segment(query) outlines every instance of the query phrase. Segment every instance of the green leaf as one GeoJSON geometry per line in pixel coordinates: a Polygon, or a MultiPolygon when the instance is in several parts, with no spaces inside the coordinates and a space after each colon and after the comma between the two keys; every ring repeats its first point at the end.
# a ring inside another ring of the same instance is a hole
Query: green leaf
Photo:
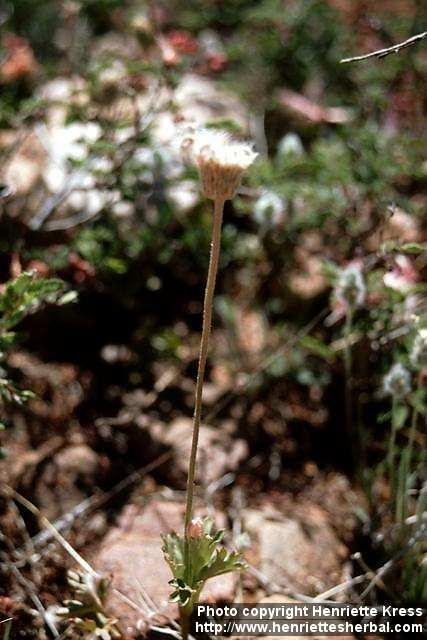
{"type": "Polygon", "coordinates": [[[244,569],[246,565],[239,552],[229,552],[224,548],[217,551],[215,557],[207,567],[201,572],[201,579],[204,581],[209,578],[227,573],[244,569]]]}
{"type": "Polygon", "coordinates": [[[127,265],[125,261],[119,258],[111,257],[110,257],[105,260],[105,266],[111,270],[112,271],[120,275],[126,273],[127,269],[127,265]]]}
{"type": "Polygon", "coordinates": [[[427,415],[427,407],[426,398],[427,394],[425,388],[420,388],[415,392],[410,395],[409,401],[413,409],[414,409],[421,415],[427,415]]]}
{"type": "Polygon", "coordinates": [[[174,532],[162,536],[163,544],[162,549],[166,560],[173,574],[176,579],[183,578],[184,574],[185,540],[174,532]]]}
{"type": "Polygon", "coordinates": [[[405,253],[412,254],[418,254],[422,253],[427,250],[427,244],[421,244],[413,242],[414,243],[407,243],[403,244],[400,248],[400,251],[405,253]]]}
{"type": "Polygon", "coordinates": [[[391,415],[391,411],[387,411],[379,414],[378,413],[377,419],[377,423],[379,424],[383,424],[390,421],[391,415]]]}
{"type": "Polygon", "coordinates": [[[395,410],[394,413],[394,417],[393,417],[395,424],[396,428],[399,429],[404,425],[408,417],[408,415],[409,411],[407,406],[405,405],[398,405],[395,410]]]}
{"type": "Polygon", "coordinates": [[[14,343],[18,334],[15,332],[10,332],[4,331],[0,336],[0,348],[2,351],[7,349],[11,347],[14,343]]]}
{"type": "Polygon", "coordinates": [[[17,324],[27,315],[34,312],[44,303],[57,301],[65,286],[62,280],[55,278],[47,279],[37,278],[35,274],[31,272],[23,272],[14,280],[8,283],[3,293],[0,297],[0,329],[7,330],[17,324]]]}
{"type": "Polygon", "coordinates": [[[71,290],[62,295],[57,302],[58,305],[63,306],[63,305],[76,302],[78,298],[78,295],[76,291],[72,290],[71,290]]]}

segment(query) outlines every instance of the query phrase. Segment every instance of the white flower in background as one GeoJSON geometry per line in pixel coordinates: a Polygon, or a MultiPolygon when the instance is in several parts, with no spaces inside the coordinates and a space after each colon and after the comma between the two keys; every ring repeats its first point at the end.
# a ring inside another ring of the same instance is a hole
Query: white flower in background
{"type": "Polygon", "coordinates": [[[181,155],[177,156],[174,153],[173,149],[169,146],[159,146],[154,149],[155,158],[160,164],[163,176],[170,180],[181,178],[184,170],[184,166],[182,160],[181,155]]]}
{"type": "Polygon", "coordinates": [[[354,308],[360,306],[364,303],[366,295],[366,288],[362,272],[362,267],[357,264],[351,264],[341,270],[335,292],[335,297],[339,300],[345,302],[346,306],[354,308]]]}
{"type": "Polygon", "coordinates": [[[228,132],[211,129],[200,129],[185,136],[182,145],[182,150],[185,157],[192,160],[198,167],[205,197],[215,200],[225,200],[233,198],[241,180],[243,174],[254,161],[257,155],[250,144],[234,140],[228,132]]]}
{"type": "Polygon", "coordinates": [[[88,168],[95,173],[104,174],[111,173],[109,172],[113,171],[114,165],[111,159],[102,156],[98,156],[91,159],[88,163],[88,168]]]}
{"type": "Polygon", "coordinates": [[[76,102],[79,104],[86,104],[90,98],[86,95],[87,83],[81,76],[72,76],[71,78],[59,77],[47,82],[36,92],[36,96],[41,99],[50,102],[65,102],[69,103],[71,101],[76,102]]]}
{"type": "Polygon", "coordinates": [[[247,234],[241,233],[236,237],[234,249],[236,257],[239,259],[245,260],[249,258],[254,258],[259,257],[262,253],[262,244],[260,240],[259,235],[253,234],[247,234]]]}
{"type": "Polygon", "coordinates": [[[220,54],[224,53],[224,48],[222,43],[216,32],[207,28],[200,33],[198,38],[201,48],[205,54],[209,55],[213,55],[220,54]]]}
{"type": "Polygon", "coordinates": [[[121,60],[116,60],[106,68],[101,71],[98,76],[98,80],[104,88],[112,87],[118,84],[121,80],[127,76],[127,71],[125,66],[121,60]]]}
{"type": "Polygon", "coordinates": [[[130,27],[139,33],[152,35],[153,31],[153,25],[151,21],[147,10],[137,8],[132,14],[130,20],[130,27]]]}
{"type": "Polygon", "coordinates": [[[410,357],[412,363],[415,368],[420,369],[427,366],[427,328],[422,328],[424,329],[420,329],[415,338],[413,343],[411,352],[410,357]]]}
{"type": "Polygon", "coordinates": [[[114,134],[114,140],[118,145],[123,144],[132,138],[135,134],[135,128],[130,126],[126,126],[128,127],[123,127],[117,128],[114,134]]]}
{"type": "Polygon", "coordinates": [[[148,167],[153,168],[156,164],[154,152],[152,148],[146,146],[138,147],[133,155],[134,160],[139,163],[148,167]]]}
{"type": "Polygon", "coordinates": [[[126,201],[122,200],[112,205],[112,212],[116,217],[121,218],[127,218],[132,217],[135,211],[135,207],[133,203],[126,201]]]}
{"type": "Polygon", "coordinates": [[[181,180],[176,183],[168,187],[166,191],[167,196],[171,201],[175,209],[183,213],[184,213],[194,208],[199,201],[199,193],[196,182],[189,180],[181,180]]]}
{"type": "Polygon", "coordinates": [[[280,141],[279,141],[277,149],[277,155],[280,157],[291,155],[300,156],[304,154],[304,148],[302,142],[300,138],[296,133],[291,132],[284,135],[280,141]]]}
{"type": "Polygon", "coordinates": [[[104,208],[111,205],[120,199],[120,194],[118,190],[105,190],[98,189],[94,187],[85,190],[79,189],[73,190],[66,199],[66,204],[76,211],[83,211],[90,216],[95,215],[101,211],[104,208]]]}
{"type": "Polygon", "coordinates": [[[411,388],[411,377],[409,371],[400,363],[396,363],[391,368],[387,375],[384,376],[383,381],[383,390],[385,394],[397,398],[402,398],[410,392],[411,388]]]}
{"type": "Polygon", "coordinates": [[[276,192],[268,190],[263,190],[262,194],[258,197],[253,206],[253,215],[255,219],[260,225],[275,226],[282,222],[284,215],[284,201],[276,192]]]}

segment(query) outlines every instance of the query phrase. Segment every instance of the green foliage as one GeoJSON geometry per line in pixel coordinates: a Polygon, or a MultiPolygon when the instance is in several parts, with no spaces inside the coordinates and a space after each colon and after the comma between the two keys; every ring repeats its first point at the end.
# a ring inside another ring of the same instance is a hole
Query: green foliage
{"type": "Polygon", "coordinates": [[[14,338],[14,334],[4,333],[16,325],[27,315],[36,311],[45,303],[54,303],[61,304],[61,299],[60,295],[64,289],[64,284],[61,280],[53,278],[49,279],[44,279],[36,278],[35,273],[24,272],[14,280],[7,284],[4,291],[0,296],[0,327],[2,343],[2,348],[4,344],[4,340],[10,344],[14,338]]]}
{"type": "Polygon", "coordinates": [[[228,552],[224,547],[220,546],[224,533],[223,531],[213,532],[213,521],[209,518],[205,518],[203,522],[203,533],[198,537],[183,538],[174,532],[163,536],[163,550],[166,560],[170,567],[174,577],[170,582],[174,590],[171,596],[171,601],[176,602],[187,612],[190,614],[198,600],[201,590],[209,578],[242,569],[246,566],[239,552],[228,552]]]}
{"type": "MultiPolygon", "coordinates": [[[[36,277],[36,273],[24,272],[15,279],[6,283],[4,289],[0,294],[0,360],[4,360],[7,353],[19,340],[19,334],[10,330],[20,323],[25,317],[37,311],[45,304],[52,303],[59,305],[66,304],[75,300],[75,293],[71,291],[65,292],[65,284],[62,280],[55,278],[45,279],[36,277]]],[[[21,404],[34,397],[33,392],[18,388],[16,384],[8,378],[4,370],[0,368],[0,402],[13,402],[21,404]]]]}
{"type": "Polygon", "coordinates": [[[12,627],[12,620],[8,619],[10,620],[2,621],[0,621],[0,623],[3,623],[4,621],[5,627],[3,633],[3,640],[9,640],[11,636],[10,635],[12,627]]]}

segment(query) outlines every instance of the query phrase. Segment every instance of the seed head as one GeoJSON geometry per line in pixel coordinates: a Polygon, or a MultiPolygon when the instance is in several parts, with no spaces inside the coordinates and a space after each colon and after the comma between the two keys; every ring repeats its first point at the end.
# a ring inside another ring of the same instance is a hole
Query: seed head
{"type": "Polygon", "coordinates": [[[414,366],[418,369],[420,369],[427,366],[427,329],[423,328],[424,329],[420,329],[417,335],[414,340],[410,356],[411,361],[414,366]]]}
{"type": "Polygon", "coordinates": [[[392,366],[390,370],[383,380],[383,390],[385,394],[398,398],[402,398],[410,392],[411,388],[411,377],[409,372],[401,363],[397,363],[392,366]]]}
{"type": "Polygon", "coordinates": [[[182,149],[186,158],[192,160],[198,167],[202,183],[203,192],[206,197],[214,200],[219,199],[224,200],[233,198],[240,183],[243,174],[253,162],[257,155],[253,150],[250,144],[233,140],[227,132],[215,130],[201,129],[184,137],[182,144],[182,149]]]}
{"type": "Polygon", "coordinates": [[[283,217],[284,207],[284,203],[281,197],[276,192],[268,190],[264,190],[260,196],[255,202],[253,208],[253,214],[258,223],[262,225],[270,223],[272,227],[280,223],[283,217]]]}
{"type": "Polygon", "coordinates": [[[197,517],[197,518],[192,519],[187,529],[187,534],[188,538],[201,538],[204,533],[204,524],[201,518],[197,517]]]}
{"type": "Polygon", "coordinates": [[[304,153],[304,148],[300,137],[295,133],[289,132],[281,139],[278,145],[277,151],[278,157],[295,156],[302,156],[304,153]]]}
{"type": "Polygon", "coordinates": [[[350,265],[342,270],[336,288],[336,298],[344,300],[350,307],[356,307],[362,305],[365,299],[366,293],[366,288],[361,269],[358,265],[350,265]]]}

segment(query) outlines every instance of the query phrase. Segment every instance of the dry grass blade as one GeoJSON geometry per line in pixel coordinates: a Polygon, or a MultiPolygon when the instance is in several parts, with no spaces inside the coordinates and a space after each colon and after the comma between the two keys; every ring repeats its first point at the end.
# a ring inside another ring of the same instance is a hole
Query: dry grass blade
{"type": "Polygon", "coordinates": [[[11,487],[7,485],[6,488],[7,493],[39,519],[42,524],[50,531],[52,535],[75,561],[80,565],[82,569],[95,577],[97,574],[92,568],[69,543],[55,528],[50,522],[41,512],[37,507],[24,497],[17,492],[11,487]]]}

